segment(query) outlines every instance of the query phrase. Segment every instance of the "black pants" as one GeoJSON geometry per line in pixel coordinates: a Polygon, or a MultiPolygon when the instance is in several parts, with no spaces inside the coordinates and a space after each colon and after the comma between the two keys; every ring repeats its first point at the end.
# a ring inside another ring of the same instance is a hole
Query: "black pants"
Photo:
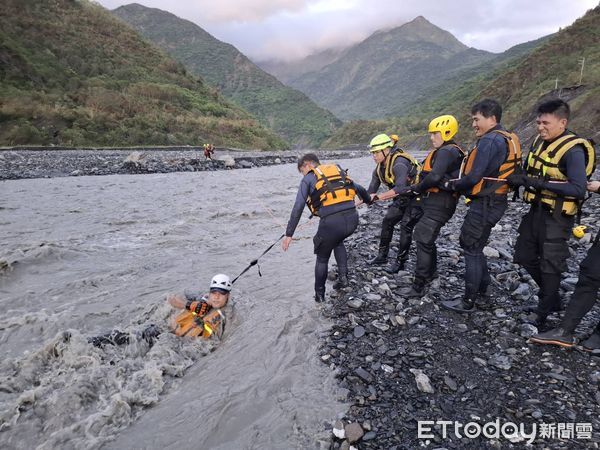
{"type": "Polygon", "coordinates": [[[533,205],[523,218],[518,230],[519,234],[515,247],[514,262],[523,266],[540,287],[539,302],[537,310],[538,314],[545,317],[554,309],[559,309],[560,303],[559,289],[562,274],[568,269],[567,260],[570,255],[567,243],[574,223],[574,217],[554,214],[538,203],[533,205]]]}
{"type": "Polygon", "coordinates": [[[441,229],[450,219],[456,210],[457,202],[457,197],[449,192],[441,191],[436,193],[432,193],[422,199],[423,216],[419,220],[414,229],[414,236],[417,250],[416,254],[417,258],[415,272],[415,284],[423,284],[434,276],[437,269],[437,254],[436,241],[439,235],[441,229]]]}
{"type": "Polygon", "coordinates": [[[420,199],[416,198],[399,197],[389,206],[382,223],[380,242],[380,248],[385,248],[389,249],[392,239],[395,226],[401,222],[401,231],[398,252],[398,259],[406,262],[412,241],[413,229],[423,214],[423,211],[420,204],[420,199]]]}
{"type": "Polygon", "coordinates": [[[328,270],[328,262],[333,250],[338,267],[339,274],[347,274],[347,252],[343,241],[355,231],[358,225],[358,214],[355,208],[347,210],[324,217],[320,219],[317,232],[313,239],[314,247],[314,253],[316,254],[315,275],[315,292],[324,293],[328,270]]]}
{"type": "MultiPolygon", "coordinates": [[[[111,332],[98,336],[88,338],[88,342],[97,347],[101,348],[105,345],[128,345],[135,337],[128,333],[123,332],[116,330],[111,331],[111,332]]],[[[155,324],[150,325],[141,332],[140,338],[144,340],[152,347],[158,337],[161,333],[161,331],[155,324]]]]}
{"type": "MultiPolygon", "coordinates": [[[[584,316],[590,311],[595,304],[600,286],[600,240],[596,239],[593,246],[589,250],[585,258],[580,265],[579,279],[574,292],[569,303],[562,322],[562,327],[566,330],[573,332],[579,324],[584,316]]],[[[600,323],[598,323],[595,332],[600,334],[600,323]]]]}
{"type": "Polygon", "coordinates": [[[465,265],[465,297],[474,298],[478,292],[484,292],[490,282],[489,270],[487,266],[487,259],[483,253],[483,249],[487,243],[492,229],[501,218],[508,207],[507,197],[503,195],[494,195],[487,197],[473,199],[469,204],[469,208],[463,223],[459,240],[464,251],[465,265]]]}

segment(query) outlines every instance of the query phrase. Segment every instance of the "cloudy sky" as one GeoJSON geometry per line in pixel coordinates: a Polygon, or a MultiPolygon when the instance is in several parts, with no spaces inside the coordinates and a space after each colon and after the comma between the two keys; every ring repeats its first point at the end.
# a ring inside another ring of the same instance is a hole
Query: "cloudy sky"
{"type": "MultiPolygon", "coordinates": [[[[362,40],[378,29],[396,27],[420,15],[453,34],[466,45],[494,52],[500,52],[514,45],[552,33],[570,24],[588,10],[598,5],[598,0],[547,0],[540,2],[519,0],[285,0],[136,0],[140,4],[165,10],[195,23],[219,39],[232,44],[248,56],[256,60],[273,58],[294,59],[328,47],[345,46],[362,40]]],[[[111,9],[133,2],[118,0],[97,0],[106,8],[111,9]]]]}

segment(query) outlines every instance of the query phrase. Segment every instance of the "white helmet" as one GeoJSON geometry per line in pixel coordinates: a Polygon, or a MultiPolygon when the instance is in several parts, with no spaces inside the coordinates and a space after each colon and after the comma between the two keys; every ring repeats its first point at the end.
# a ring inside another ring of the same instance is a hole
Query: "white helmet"
{"type": "Polygon", "coordinates": [[[212,279],[210,285],[210,289],[221,289],[228,292],[231,291],[232,284],[228,275],[222,274],[216,274],[212,279]]]}

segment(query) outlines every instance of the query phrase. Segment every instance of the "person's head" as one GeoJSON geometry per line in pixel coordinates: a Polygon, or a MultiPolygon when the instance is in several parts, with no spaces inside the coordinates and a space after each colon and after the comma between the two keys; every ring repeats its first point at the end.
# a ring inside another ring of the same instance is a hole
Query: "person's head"
{"type": "Polygon", "coordinates": [[[472,125],[477,137],[481,137],[482,136],[496,126],[501,121],[502,113],[502,109],[499,103],[492,99],[485,99],[471,107],[472,125]]]}
{"type": "Polygon", "coordinates": [[[222,274],[216,274],[212,279],[210,284],[209,295],[207,301],[208,304],[214,308],[221,308],[226,305],[229,299],[232,286],[231,280],[228,275],[222,274]]]}
{"type": "Polygon", "coordinates": [[[320,165],[320,161],[316,155],[312,153],[308,153],[299,158],[297,165],[298,170],[302,175],[306,175],[311,169],[316,167],[320,165]]]}
{"type": "Polygon", "coordinates": [[[552,141],[563,133],[566,129],[570,115],[570,107],[565,101],[558,99],[547,101],[539,105],[536,111],[537,115],[536,123],[538,132],[544,141],[552,141]]]}
{"type": "Polygon", "coordinates": [[[373,157],[375,163],[379,163],[383,162],[390,152],[394,145],[394,141],[386,134],[379,134],[371,139],[369,146],[369,150],[373,157]]]}
{"type": "Polygon", "coordinates": [[[449,142],[455,136],[458,131],[458,122],[454,116],[450,115],[443,115],[433,119],[429,124],[428,130],[432,144],[435,148],[440,148],[445,142],[449,142]]]}

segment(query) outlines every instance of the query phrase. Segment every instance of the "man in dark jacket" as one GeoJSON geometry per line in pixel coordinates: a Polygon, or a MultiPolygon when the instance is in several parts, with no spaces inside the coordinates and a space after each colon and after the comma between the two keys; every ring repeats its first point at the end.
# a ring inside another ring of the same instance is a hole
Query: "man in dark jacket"
{"type": "Polygon", "coordinates": [[[298,160],[298,170],[303,176],[290,217],[282,244],[283,251],[287,251],[305,206],[308,206],[312,213],[320,218],[318,230],[313,239],[316,257],[315,272],[315,301],[323,302],[325,298],[325,284],[328,272],[328,262],[333,250],[338,267],[338,281],[332,286],[336,289],[348,286],[348,276],[347,253],[344,243],[344,239],[353,234],[358,225],[358,214],[355,207],[354,196],[358,195],[363,202],[370,204],[372,201],[366,190],[347,176],[345,171],[335,164],[322,165],[315,154],[306,154],[298,160]]]}
{"type": "Polygon", "coordinates": [[[405,187],[413,184],[417,179],[419,168],[417,161],[409,154],[398,148],[394,150],[395,142],[387,134],[379,134],[371,140],[369,148],[376,166],[372,175],[372,179],[367,191],[373,199],[383,200],[394,199],[392,203],[388,208],[382,223],[378,255],[368,263],[375,265],[386,264],[395,226],[402,221],[399,246],[396,261],[386,270],[390,273],[396,273],[403,268],[408,258],[412,239],[413,228],[422,214],[418,198],[413,194],[399,196],[400,193],[406,194],[405,187]],[[381,194],[376,194],[382,184],[389,189],[381,194]]]}
{"type": "Polygon", "coordinates": [[[522,265],[540,287],[539,302],[530,321],[537,326],[541,326],[550,312],[560,309],[559,291],[561,276],[567,269],[566,261],[569,256],[568,241],[579,207],[580,200],[584,198],[588,173],[590,176],[595,155],[593,148],[587,140],[580,138],[566,128],[570,112],[569,104],[561,100],[551,100],[540,105],[537,109],[537,123],[539,135],[533,143],[528,155],[523,174],[516,174],[509,177],[509,183],[514,186],[525,186],[523,199],[532,206],[521,222],[515,249],[514,262],[522,265]]]}

